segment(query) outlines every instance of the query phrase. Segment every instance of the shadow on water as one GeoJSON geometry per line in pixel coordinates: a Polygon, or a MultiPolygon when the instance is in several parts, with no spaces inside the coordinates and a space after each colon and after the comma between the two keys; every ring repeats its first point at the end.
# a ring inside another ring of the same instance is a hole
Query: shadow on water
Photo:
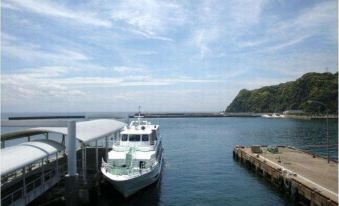
{"type": "Polygon", "coordinates": [[[123,206],[134,205],[143,205],[152,206],[161,205],[160,203],[161,185],[161,177],[158,181],[149,186],[148,186],[135,194],[129,198],[125,198],[116,190],[113,187],[110,183],[106,181],[102,186],[101,188],[102,192],[102,196],[98,198],[97,205],[102,205],[100,206],[109,205],[119,205],[123,206]]]}

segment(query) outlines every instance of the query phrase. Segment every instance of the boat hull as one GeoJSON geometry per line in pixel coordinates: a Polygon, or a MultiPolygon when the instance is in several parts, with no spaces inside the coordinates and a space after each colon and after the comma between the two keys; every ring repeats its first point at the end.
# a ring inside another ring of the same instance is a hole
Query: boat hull
{"type": "Polygon", "coordinates": [[[102,172],[105,178],[112,184],[114,188],[118,191],[126,198],[134,194],[140,190],[150,185],[158,180],[161,175],[163,161],[161,160],[159,164],[156,166],[150,171],[130,179],[124,180],[116,180],[110,177],[103,171],[102,172]]]}

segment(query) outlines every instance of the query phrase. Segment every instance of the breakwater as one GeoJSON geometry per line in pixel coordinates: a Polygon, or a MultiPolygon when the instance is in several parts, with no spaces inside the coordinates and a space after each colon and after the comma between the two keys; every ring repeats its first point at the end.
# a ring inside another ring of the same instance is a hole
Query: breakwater
{"type": "MultiPolygon", "coordinates": [[[[256,113],[221,113],[223,112],[217,113],[212,113],[214,112],[206,113],[208,112],[204,113],[142,113],[141,115],[146,118],[194,118],[221,117],[260,117],[261,115],[262,114],[256,113]]],[[[130,118],[133,118],[138,115],[137,113],[133,115],[129,115],[130,118]]]]}

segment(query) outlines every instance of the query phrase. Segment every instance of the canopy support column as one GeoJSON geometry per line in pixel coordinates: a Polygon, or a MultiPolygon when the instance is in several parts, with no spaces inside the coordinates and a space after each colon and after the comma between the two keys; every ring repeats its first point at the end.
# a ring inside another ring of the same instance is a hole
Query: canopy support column
{"type": "MultiPolygon", "coordinates": [[[[68,154],[67,155],[67,161],[68,169],[66,177],[66,187],[65,191],[66,203],[67,206],[77,205],[78,201],[78,178],[76,173],[77,169],[76,160],[76,125],[75,121],[70,121],[69,123],[68,121],[67,150],[68,154]]],[[[63,138],[64,140],[64,136],[63,134],[63,138]]]]}
{"type": "Polygon", "coordinates": [[[62,138],[61,144],[65,146],[65,135],[63,133],[62,138]]]}
{"type": "Polygon", "coordinates": [[[24,166],[23,169],[23,195],[24,203],[26,206],[26,166],[24,166]]]}
{"type": "Polygon", "coordinates": [[[41,174],[42,180],[42,186],[44,192],[45,189],[45,173],[44,169],[45,171],[44,164],[44,157],[42,160],[42,176],[41,174]]]}
{"type": "Polygon", "coordinates": [[[30,136],[28,136],[27,139],[28,142],[32,141],[31,140],[30,136]]]}
{"type": "Polygon", "coordinates": [[[96,168],[98,171],[99,167],[98,154],[98,140],[96,140],[95,143],[95,149],[96,163],[96,168]]]}
{"type": "Polygon", "coordinates": [[[59,167],[58,160],[59,162],[58,157],[58,151],[56,154],[56,175],[58,178],[59,174],[59,167]]]}
{"type": "Polygon", "coordinates": [[[108,157],[108,138],[106,135],[105,140],[105,159],[107,163],[108,157]]]}
{"type": "Polygon", "coordinates": [[[1,148],[5,148],[5,140],[1,140],[1,148]]]}
{"type": "Polygon", "coordinates": [[[86,184],[87,180],[87,167],[86,162],[87,164],[86,159],[87,159],[86,156],[86,145],[84,144],[81,145],[82,151],[82,170],[83,180],[83,184],[86,184]]]}

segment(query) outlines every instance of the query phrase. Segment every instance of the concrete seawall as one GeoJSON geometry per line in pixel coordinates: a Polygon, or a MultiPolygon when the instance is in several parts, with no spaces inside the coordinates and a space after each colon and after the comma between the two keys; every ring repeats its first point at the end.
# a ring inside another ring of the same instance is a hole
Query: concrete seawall
{"type": "Polygon", "coordinates": [[[233,154],[234,159],[239,161],[247,167],[255,172],[283,191],[287,192],[290,197],[299,203],[306,205],[328,205],[338,205],[338,163],[333,161],[328,164],[326,159],[309,154],[297,149],[289,147],[279,147],[276,153],[269,152],[266,147],[261,147],[261,152],[257,153],[253,153],[250,147],[238,147],[234,147],[233,154]]]}

